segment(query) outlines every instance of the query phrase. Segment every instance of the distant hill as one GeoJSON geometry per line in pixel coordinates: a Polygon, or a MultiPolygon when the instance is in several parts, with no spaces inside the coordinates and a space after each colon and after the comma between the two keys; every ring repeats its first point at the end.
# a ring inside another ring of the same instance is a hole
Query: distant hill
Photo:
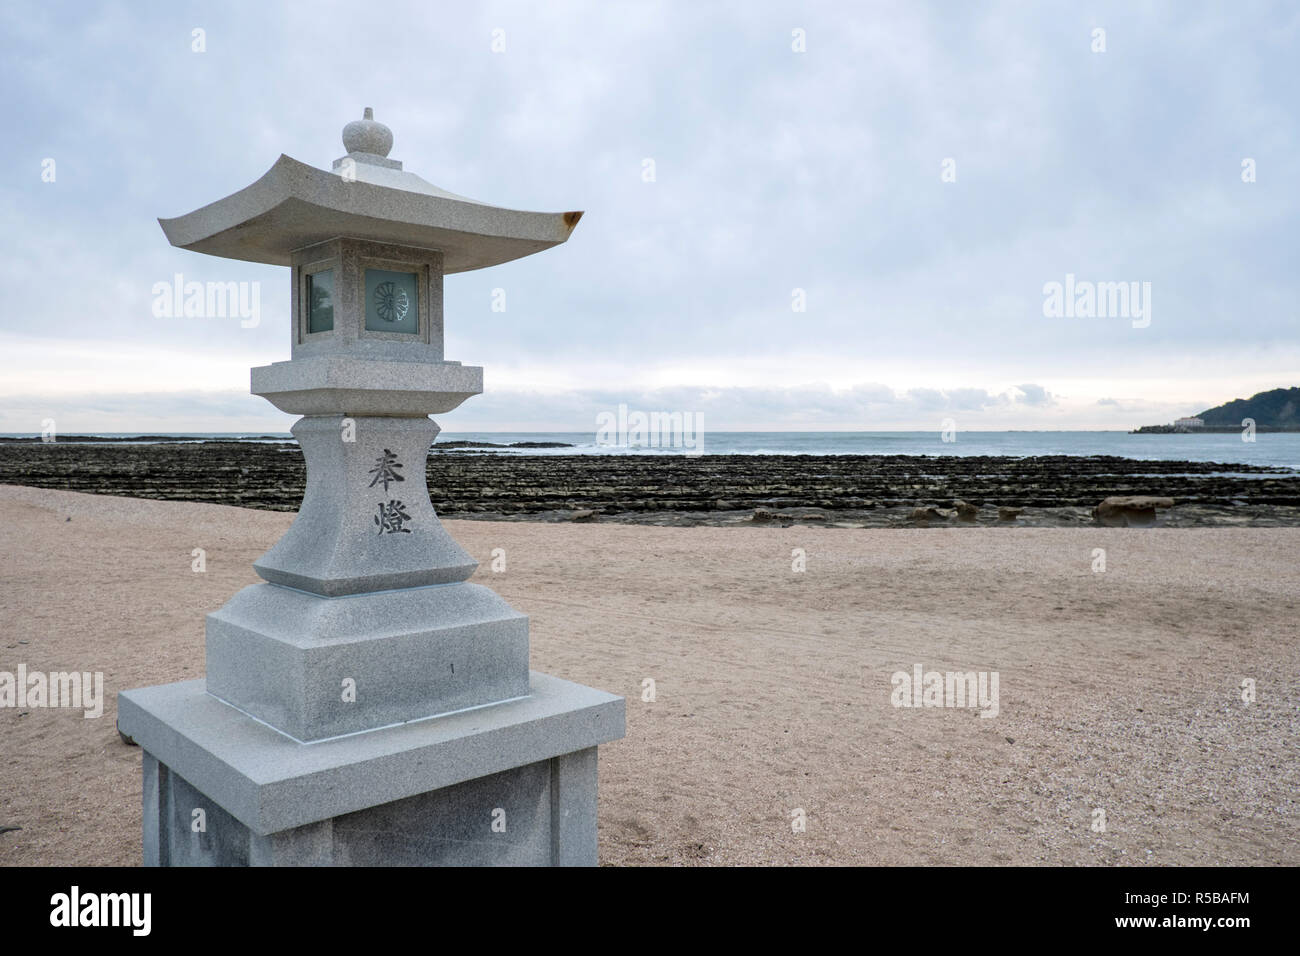
{"type": "Polygon", "coordinates": [[[1258,427],[1300,429],[1300,387],[1274,389],[1259,393],[1248,399],[1237,399],[1201,412],[1196,416],[1202,419],[1207,427],[1227,427],[1240,428],[1243,418],[1253,418],[1258,427]]]}
{"type": "MultiPolygon", "coordinates": [[[[1253,419],[1257,431],[1300,431],[1300,386],[1260,392],[1248,399],[1237,399],[1201,412],[1196,416],[1204,421],[1204,427],[1194,431],[1215,432],[1241,431],[1243,419],[1253,419]]],[[[1186,429],[1169,424],[1141,426],[1134,433],[1162,433],[1185,432],[1186,429]]]]}

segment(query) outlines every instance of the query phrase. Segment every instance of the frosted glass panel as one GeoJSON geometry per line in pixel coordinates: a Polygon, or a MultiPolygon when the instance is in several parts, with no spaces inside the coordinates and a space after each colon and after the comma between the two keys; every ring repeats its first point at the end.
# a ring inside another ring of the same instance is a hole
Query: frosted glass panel
{"type": "Polygon", "coordinates": [[[307,276],[306,293],[308,308],[308,332],[313,333],[333,330],[334,270],[324,270],[307,276]]]}
{"type": "Polygon", "coordinates": [[[416,274],[374,269],[366,269],[365,274],[365,328],[370,331],[407,333],[414,334],[418,332],[418,295],[416,274]]]}

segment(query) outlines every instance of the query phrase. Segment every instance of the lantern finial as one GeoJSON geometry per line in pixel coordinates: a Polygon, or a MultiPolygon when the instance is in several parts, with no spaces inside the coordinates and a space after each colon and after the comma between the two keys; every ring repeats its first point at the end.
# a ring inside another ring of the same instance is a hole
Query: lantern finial
{"type": "Polygon", "coordinates": [[[365,107],[362,120],[349,122],[344,128],[342,134],[343,143],[348,154],[360,153],[382,157],[387,157],[393,145],[393,133],[387,126],[373,119],[373,108],[365,107]]]}

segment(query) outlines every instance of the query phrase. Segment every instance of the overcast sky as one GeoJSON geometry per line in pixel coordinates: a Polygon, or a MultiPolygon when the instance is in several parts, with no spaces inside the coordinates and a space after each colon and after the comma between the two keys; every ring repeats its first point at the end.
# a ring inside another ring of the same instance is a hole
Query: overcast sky
{"type": "Polygon", "coordinates": [[[170,247],[156,222],[215,201],[257,180],[282,153],[324,169],[343,153],[339,130],[368,106],[395,132],[391,157],[438,186],[505,207],[587,213],[567,244],[507,265],[446,279],[447,358],[485,367],[486,393],[438,419],[445,430],[594,429],[596,413],[616,407],[703,413],[707,428],[938,429],[946,416],[965,429],[1122,428],[1163,421],[1268,388],[1300,384],[1300,277],[1297,236],[1300,7],[1293,3],[425,3],[40,3],[0,7],[0,77],[6,94],[0,199],[0,432],[36,432],[51,417],[61,432],[286,430],[292,419],[248,393],[248,367],[289,358],[289,269],[218,259],[170,247]],[[152,288],[179,272],[188,281],[260,282],[261,323],[245,329],[238,318],[155,318],[152,288]],[[1150,283],[1149,319],[1044,315],[1045,284],[1075,281],[1150,283]],[[505,312],[492,311],[493,289],[505,289],[505,312]]]}

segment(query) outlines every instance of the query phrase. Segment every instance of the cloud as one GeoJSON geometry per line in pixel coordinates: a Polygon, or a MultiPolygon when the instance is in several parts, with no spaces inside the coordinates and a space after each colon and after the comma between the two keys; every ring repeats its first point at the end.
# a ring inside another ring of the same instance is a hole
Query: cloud
{"type": "MultiPolygon", "coordinates": [[[[184,379],[233,382],[214,363],[249,367],[288,357],[289,270],[202,256],[169,247],[154,219],[193,210],[254,182],[283,152],[325,169],[342,151],[338,131],[367,104],[395,131],[393,157],[440,187],[511,208],[587,211],[565,246],[495,268],[446,279],[447,355],[493,369],[530,368],[535,382],[567,379],[578,389],[571,401],[547,399],[556,414],[574,415],[598,375],[642,392],[670,381],[690,390],[704,383],[789,390],[781,421],[874,420],[896,413],[1047,414],[1064,406],[1045,386],[1009,383],[1089,379],[1080,401],[1121,394],[1156,403],[1166,396],[1243,392],[1296,382],[1258,378],[1300,367],[1294,320],[1300,179],[1286,172],[1300,149],[1300,122],[1290,100],[1296,16],[1283,4],[1235,9],[1100,1],[1085,11],[1007,2],[960,6],[817,4],[798,9],[808,51],[792,51],[790,8],[774,4],[391,4],[371,19],[403,28],[340,30],[357,12],[346,0],[314,4],[309,18],[270,4],[204,7],[207,53],[191,52],[192,15],[165,5],[87,7],[69,0],[19,0],[0,7],[0,64],[14,167],[0,184],[0,335],[32,337],[42,345],[20,359],[24,376],[66,391],[82,390],[81,367],[58,358],[92,340],[176,357],[143,370],[129,388],[185,391],[184,379]],[[254,330],[216,322],[161,322],[149,314],[150,288],[179,272],[196,281],[260,281],[264,321],[254,330]],[[1151,281],[1156,306],[1149,329],[1118,321],[1044,318],[1041,287],[1070,273],[1094,281],[1151,281]],[[1126,380],[1159,365],[1167,380],[1144,393],[1126,380]],[[1109,53],[1089,51],[1095,24],[1106,25],[1109,53]],[[1258,182],[1241,182],[1242,157],[1257,159],[1258,182]],[[42,159],[57,160],[57,181],[41,182],[42,159]],[[507,291],[508,311],[491,311],[495,288],[507,291]],[[940,180],[944,159],[955,160],[956,182],[940,180]],[[792,311],[793,289],[805,291],[807,311],[792,311]],[[655,160],[656,181],[642,180],[643,159],[655,160]],[[833,379],[833,394],[799,387],[833,379]],[[494,29],[504,30],[505,51],[492,52],[494,29]]],[[[744,418],[740,396],[718,394],[719,413],[744,418]]],[[[506,422],[528,419],[533,410],[488,403],[506,422]]]]}
{"type": "MultiPolygon", "coordinates": [[[[1000,392],[980,388],[895,390],[881,384],[863,383],[839,390],[818,382],[795,386],[693,386],[547,389],[502,387],[472,398],[459,408],[435,417],[447,432],[501,430],[584,431],[594,428],[598,415],[626,405],[630,410],[689,413],[700,416],[711,430],[909,430],[938,427],[943,418],[955,417],[967,428],[1094,427],[1086,405],[1071,409],[1065,417],[1043,419],[1044,412],[1056,413],[1054,400],[1024,401],[1014,388],[1000,392]]],[[[281,413],[260,398],[232,390],[208,391],[191,390],[150,393],[75,393],[41,396],[9,396],[0,408],[0,431],[38,433],[46,419],[53,419],[59,433],[156,431],[171,432],[286,432],[296,417],[281,413]]]]}
{"type": "Polygon", "coordinates": [[[1042,406],[1055,404],[1055,400],[1051,393],[1041,386],[1036,384],[1022,384],[1015,387],[1020,394],[1014,397],[1015,401],[1034,406],[1042,406]]]}

